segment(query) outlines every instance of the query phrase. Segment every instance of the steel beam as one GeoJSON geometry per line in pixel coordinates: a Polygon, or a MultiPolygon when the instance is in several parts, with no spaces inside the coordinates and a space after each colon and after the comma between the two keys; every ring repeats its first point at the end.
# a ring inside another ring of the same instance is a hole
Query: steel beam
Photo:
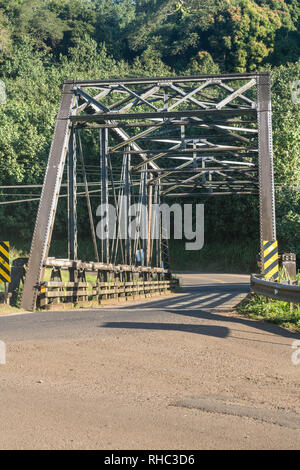
{"type": "Polygon", "coordinates": [[[38,293],[37,287],[41,282],[43,274],[43,264],[48,255],[51,239],[62,178],[65,161],[67,152],[70,128],[70,115],[74,96],[72,90],[74,85],[70,83],[66,83],[63,87],[62,97],[58,114],[47,166],[46,173],[37,215],[28,264],[23,290],[21,304],[21,308],[28,310],[34,310],[36,306],[37,295],[38,293]]]}
{"type": "Polygon", "coordinates": [[[74,128],[72,126],[71,130],[69,142],[68,163],[68,255],[69,259],[73,260],[77,260],[77,249],[78,245],[77,238],[77,207],[76,184],[76,168],[77,164],[76,151],[76,136],[74,128]]]}
{"type": "MultiPolygon", "coordinates": [[[[257,77],[258,73],[256,72],[251,72],[249,73],[243,73],[241,74],[237,73],[223,74],[201,75],[195,75],[178,77],[178,76],[148,78],[131,78],[123,79],[101,80],[80,80],[76,81],[76,85],[86,87],[109,86],[122,84],[127,85],[152,84],[156,84],[160,82],[165,83],[171,82],[180,83],[188,83],[190,82],[195,83],[199,81],[207,81],[208,79],[212,79],[224,81],[241,80],[250,78],[257,77]]],[[[68,80],[64,83],[72,85],[75,82],[68,80]]]]}
{"type": "Polygon", "coordinates": [[[198,116],[202,118],[218,116],[231,117],[246,115],[249,116],[256,116],[256,110],[249,108],[243,108],[239,109],[211,109],[201,110],[197,109],[195,110],[163,112],[147,112],[127,113],[121,114],[114,112],[109,112],[93,115],[86,114],[84,115],[75,115],[71,117],[72,122],[97,122],[105,120],[124,120],[147,119],[158,119],[181,118],[188,117],[192,118],[198,116]]]}
{"type": "Polygon", "coordinates": [[[274,189],[273,158],[272,131],[272,121],[270,75],[267,73],[260,73],[257,79],[258,101],[258,138],[259,160],[259,178],[260,212],[260,218],[261,266],[263,271],[263,248],[262,244],[264,240],[276,240],[275,198],[274,189]]]}

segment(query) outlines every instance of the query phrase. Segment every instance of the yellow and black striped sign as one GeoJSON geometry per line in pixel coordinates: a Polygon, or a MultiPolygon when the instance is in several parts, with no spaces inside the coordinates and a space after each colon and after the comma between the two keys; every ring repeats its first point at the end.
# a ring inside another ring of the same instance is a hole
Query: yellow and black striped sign
{"type": "Polygon", "coordinates": [[[266,279],[271,279],[277,280],[279,276],[278,250],[278,244],[277,240],[273,241],[263,241],[264,263],[264,275],[266,279]]]}
{"type": "Polygon", "coordinates": [[[9,283],[11,282],[11,273],[9,261],[9,242],[5,241],[0,242],[0,283],[6,282],[9,283]]]}

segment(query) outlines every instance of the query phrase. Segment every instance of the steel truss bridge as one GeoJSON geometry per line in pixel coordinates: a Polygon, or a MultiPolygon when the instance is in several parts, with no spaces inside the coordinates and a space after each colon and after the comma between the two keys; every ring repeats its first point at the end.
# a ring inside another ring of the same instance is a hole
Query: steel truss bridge
{"type": "Polygon", "coordinates": [[[46,266],[69,268],[71,282],[83,280],[82,270],[90,269],[98,272],[99,279],[107,280],[108,273],[113,273],[124,280],[132,280],[133,272],[149,281],[154,272],[160,278],[167,279],[169,274],[168,247],[160,226],[158,239],[152,240],[151,233],[156,219],[151,220],[151,206],[172,199],[192,198],[228,195],[258,195],[260,206],[260,226],[261,254],[263,241],[275,241],[276,237],[273,168],[270,79],[268,72],[257,73],[151,78],[130,78],[122,80],[66,81],[63,86],[62,97],[59,109],[35,226],[21,304],[24,309],[36,309],[39,292],[46,266]],[[68,159],[68,252],[66,260],[53,260],[48,257],[58,200],[61,188],[66,159],[68,159]],[[77,260],[77,189],[80,185],[85,195],[95,255],[94,260],[84,263],[77,260]],[[98,194],[99,202],[107,208],[109,203],[119,208],[115,222],[116,237],[112,240],[107,236],[99,242],[95,232],[91,202],[92,193],[98,194]],[[125,216],[125,231],[129,225],[128,207],[132,201],[149,207],[147,240],[141,238],[138,232],[134,239],[122,239],[119,235],[125,216]],[[99,157],[93,173],[98,176],[97,182],[88,181],[86,166],[89,156],[85,148],[85,135],[87,131],[95,135],[98,143],[99,157]],[[138,249],[144,255],[139,263],[135,255],[138,249]]]}

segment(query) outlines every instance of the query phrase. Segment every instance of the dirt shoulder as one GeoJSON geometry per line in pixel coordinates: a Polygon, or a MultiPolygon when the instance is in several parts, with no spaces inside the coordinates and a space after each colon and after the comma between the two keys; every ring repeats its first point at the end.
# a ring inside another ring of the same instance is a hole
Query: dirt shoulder
{"type": "Polygon", "coordinates": [[[0,318],[0,330],[7,347],[7,364],[0,366],[0,449],[257,449],[299,449],[300,443],[299,366],[293,365],[291,358],[293,341],[300,338],[281,328],[210,308],[204,309],[205,304],[214,305],[222,295],[231,302],[234,285],[230,293],[222,275],[218,289],[207,285],[207,291],[199,290],[194,279],[186,281],[191,285],[187,294],[150,303],[118,309],[112,308],[94,311],[51,312],[0,318]]]}

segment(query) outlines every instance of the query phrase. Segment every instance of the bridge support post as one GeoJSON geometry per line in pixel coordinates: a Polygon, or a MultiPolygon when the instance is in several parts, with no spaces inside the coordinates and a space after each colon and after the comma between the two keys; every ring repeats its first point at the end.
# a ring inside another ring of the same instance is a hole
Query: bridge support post
{"type": "Polygon", "coordinates": [[[269,73],[259,73],[257,79],[258,107],[257,111],[258,117],[258,139],[259,161],[259,188],[260,210],[260,246],[261,268],[261,273],[264,274],[264,258],[263,241],[276,241],[275,197],[274,190],[273,161],[272,126],[271,94],[270,77],[269,73]]]}
{"type": "Polygon", "coordinates": [[[48,255],[52,234],[56,211],[67,150],[70,130],[70,113],[74,99],[73,90],[73,84],[68,83],[63,86],[62,98],[58,114],[53,138],[43,187],[32,241],[31,248],[21,301],[21,308],[28,310],[35,310],[38,292],[37,285],[39,285],[43,276],[43,264],[48,255]]]}

